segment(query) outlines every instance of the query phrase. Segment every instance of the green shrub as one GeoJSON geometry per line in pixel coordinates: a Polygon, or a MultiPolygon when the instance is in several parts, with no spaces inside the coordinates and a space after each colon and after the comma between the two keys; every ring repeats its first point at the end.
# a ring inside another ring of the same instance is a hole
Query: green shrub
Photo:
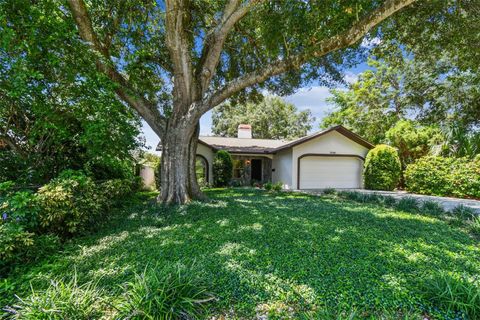
{"type": "Polygon", "coordinates": [[[474,216],[469,220],[469,225],[471,232],[478,236],[480,236],[480,216],[478,215],[474,216]]]}
{"type": "Polygon", "coordinates": [[[151,269],[145,270],[141,275],[136,275],[134,281],[127,283],[124,301],[119,307],[121,318],[158,319],[195,319],[199,318],[204,310],[206,303],[213,300],[213,296],[207,292],[206,286],[197,279],[199,278],[194,277],[192,271],[180,266],[176,266],[174,270],[166,268],[162,269],[151,269]]]}
{"type": "Polygon", "coordinates": [[[215,158],[213,162],[213,178],[215,187],[223,187],[227,186],[230,182],[232,178],[233,174],[233,162],[230,154],[226,151],[220,150],[215,154],[215,158]]]}
{"type": "Polygon", "coordinates": [[[472,208],[464,206],[465,205],[459,205],[453,208],[450,213],[455,216],[460,218],[464,218],[469,219],[475,216],[476,216],[476,214],[474,210],[472,208]]]}
{"type": "Polygon", "coordinates": [[[15,306],[7,308],[7,312],[11,313],[11,318],[16,319],[34,320],[35,319],[49,319],[54,320],[73,319],[78,320],[97,319],[101,318],[102,313],[99,307],[100,295],[95,284],[91,282],[81,285],[77,283],[76,275],[68,282],[62,279],[51,281],[47,289],[42,291],[31,289],[31,294],[26,298],[19,298],[15,306]]]}
{"type": "Polygon", "coordinates": [[[392,147],[385,145],[379,145],[368,152],[365,162],[364,175],[365,188],[375,190],[392,190],[396,187],[400,180],[401,172],[401,163],[397,151],[392,147]]]}
{"type": "Polygon", "coordinates": [[[396,199],[392,196],[384,196],[383,199],[383,203],[385,206],[392,207],[396,205],[396,199]]]}
{"type": "Polygon", "coordinates": [[[421,208],[421,212],[424,213],[435,215],[438,215],[444,213],[444,209],[443,208],[438,202],[434,201],[424,201],[422,204],[421,208]]]}
{"type": "Polygon", "coordinates": [[[407,166],[405,173],[405,177],[406,187],[408,191],[416,193],[441,196],[469,197],[480,198],[480,159],[473,160],[466,158],[451,158],[428,156],[419,159],[414,163],[407,166]]]}
{"type": "Polygon", "coordinates": [[[0,211],[2,214],[2,220],[7,221],[14,221],[31,230],[35,229],[38,224],[38,216],[39,210],[36,201],[36,195],[30,190],[4,193],[4,195],[0,200],[0,211]]]}
{"type": "Polygon", "coordinates": [[[425,298],[433,302],[435,307],[439,307],[451,313],[455,313],[459,312],[464,315],[458,318],[462,319],[468,317],[468,319],[479,319],[480,315],[480,284],[479,279],[473,279],[466,276],[451,274],[442,271],[440,274],[432,277],[424,283],[423,290],[422,289],[425,298]]]}
{"type": "Polygon", "coordinates": [[[273,184],[270,182],[266,182],[263,186],[265,190],[270,191],[273,189],[273,184]]]}
{"type": "Polygon", "coordinates": [[[419,204],[417,200],[415,198],[411,197],[402,197],[396,204],[396,208],[399,210],[407,212],[415,213],[419,211],[419,204]]]}
{"type": "Polygon", "coordinates": [[[101,201],[103,201],[102,204],[105,210],[111,210],[109,209],[120,201],[125,197],[133,192],[135,182],[132,183],[131,181],[123,179],[114,179],[112,180],[108,180],[102,183],[97,186],[99,197],[97,198],[101,201]]]}
{"type": "Polygon", "coordinates": [[[283,184],[282,182],[278,182],[272,185],[272,190],[276,192],[278,192],[282,190],[283,188],[283,184]]]}
{"type": "Polygon", "coordinates": [[[30,232],[25,231],[23,226],[16,222],[2,222],[0,225],[0,270],[1,270],[7,267],[12,263],[19,260],[23,253],[26,248],[32,246],[34,242],[33,239],[34,234],[30,232]]]}
{"type": "Polygon", "coordinates": [[[336,193],[336,190],[333,188],[326,188],[323,190],[323,194],[327,195],[331,195],[336,193]]]}
{"type": "Polygon", "coordinates": [[[98,192],[93,180],[80,172],[73,172],[69,170],[39,189],[37,198],[40,210],[39,218],[42,229],[48,232],[52,232],[61,236],[67,236],[84,231],[87,226],[94,224],[101,212],[103,206],[106,201],[103,194],[98,192]]]}

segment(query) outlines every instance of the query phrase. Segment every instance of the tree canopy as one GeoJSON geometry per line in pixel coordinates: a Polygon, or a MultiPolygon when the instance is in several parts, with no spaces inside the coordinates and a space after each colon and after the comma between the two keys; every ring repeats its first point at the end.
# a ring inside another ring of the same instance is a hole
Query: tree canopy
{"type": "Polygon", "coordinates": [[[241,104],[225,103],[213,109],[212,118],[212,131],[214,135],[229,137],[236,137],[239,124],[248,124],[252,125],[252,134],[253,138],[268,139],[279,139],[290,140],[300,137],[305,136],[312,127],[312,124],[315,119],[309,110],[300,111],[292,104],[285,101],[281,98],[276,96],[267,96],[259,102],[252,102],[241,104]]]}
{"type": "Polygon", "coordinates": [[[30,0],[0,3],[0,27],[2,38],[0,45],[0,139],[5,146],[0,155],[0,180],[12,179],[32,183],[41,183],[53,178],[63,169],[84,169],[101,179],[121,175],[130,169],[131,151],[138,146],[139,121],[137,116],[116,98],[106,77],[95,72],[94,59],[75,35],[76,31],[73,25],[64,20],[65,16],[53,2],[46,1],[31,5],[30,0]],[[54,14],[47,17],[46,12],[54,14]]]}
{"type": "Polygon", "coordinates": [[[436,141],[431,146],[443,145],[435,151],[450,155],[465,156],[473,156],[480,150],[480,146],[475,147],[479,142],[480,108],[479,73],[460,70],[456,65],[456,60],[446,55],[439,61],[432,63],[391,44],[383,44],[388,50],[377,47],[377,57],[373,56],[369,61],[371,69],[360,74],[357,81],[349,86],[347,90],[332,90],[333,96],[330,100],[336,108],[322,120],[321,126],[326,127],[336,124],[342,124],[352,129],[374,143],[390,142],[387,136],[388,131],[407,127],[415,131],[429,132],[435,139],[431,140],[419,139],[423,141],[436,141]],[[442,130],[442,139],[438,139],[439,135],[435,133],[442,130]],[[418,122],[413,125],[412,120],[418,122]]]}

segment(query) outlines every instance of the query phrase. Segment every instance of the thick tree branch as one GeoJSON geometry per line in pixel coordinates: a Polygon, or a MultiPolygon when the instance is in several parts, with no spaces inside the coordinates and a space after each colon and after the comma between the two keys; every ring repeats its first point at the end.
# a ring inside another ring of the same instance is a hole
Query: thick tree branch
{"type": "Polygon", "coordinates": [[[217,67],[225,41],[230,31],[238,21],[244,17],[256,3],[263,0],[253,0],[247,5],[239,7],[241,3],[241,0],[230,0],[225,7],[222,17],[217,26],[206,37],[202,51],[202,54],[196,72],[197,81],[200,86],[200,91],[202,95],[206,92],[217,67]]]}
{"type": "Polygon", "coordinates": [[[68,0],[69,6],[79,31],[80,37],[87,42],[92,50],[97,53],[96,63],[98,70],[106,75],[112,81],[120,86],[115,91],[122,100],[137,111],[143,119],[147,122],[157,135],[162,136],[166,126],[166,120],[155,105],[151,103],[140,94],[131,94],[135,91],[128,82],[112,65],[108,50],[99,40],[93,28],[87,9],[83,0],[68,0]]]}
{"type": "MultiPolygon", "coordinates": [[[[174,106],[187,107],[191,103],[195,93],[196,87],[194,84],[192,65],[190,53],[191,45],[190,36],[187,32],[189,26],[190,20],[188,13],[188,0],[166,0],[166,44],[169,51],[173,67],[174,85],[174,106]]],[[[186,110],[176,110],[177,113],[184,113],[186,110]]]]}
{"type": "Polygon", "coordinates": [[[314,50],[297,54],[270,64],[263,68],[242,76],[229,82],[222,88],[205,98],[202,104],[197,107],[192,113],[195,118],[199,117],[212,108],[216,106],[224,101],[234,94],[252,85],[263,82],[269,78],[286,72],[290,70],[297,69],[313,58],[318,58],[326,55],[334,51],[345,48],[356,43],[374,27],[401,9],[415,2],[415,0],[386,0],[384,4],[362,19],[354,24],[350,29],[336,36],[321,41],[314,46],[314,50]]]}

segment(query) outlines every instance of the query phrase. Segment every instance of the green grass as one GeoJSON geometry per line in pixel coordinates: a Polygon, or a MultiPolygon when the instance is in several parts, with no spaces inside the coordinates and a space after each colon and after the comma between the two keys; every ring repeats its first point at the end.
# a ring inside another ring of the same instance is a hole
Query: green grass
{"type": "MultiPolygon", "coordinates": [[[[65,245],[64,251],[34,264],[19,266],[0,283],[0,305],[16,303],[14,293],[27,300],[31,294],[30,283],[37,292],[47,288],[51,279],[72,278],[75,271],[78,283],[95,283],[95,289],[107,311],[105,317],[114,319],[121,311],[120,307],[125,299],[125,288],[134,287],[147,267],[166,268],[177,265],[194,266],[189,269],[193,278],[201,280],[216,298],[207,303],[204,318],[224,316],[229,319],[250,319],[264,315],[271,319],[297,318],[344,319],[422,319],[423,315],[432,318],[468,318],[467,312],[478,312],[475,306],[463,313],[460,307],[471,300],[471,294],[464,294],[470,300],[450,303],[441,286],[436,291],[430,281],[448,274],[457,279],[477,279],[480,272],[480,249],[478,240],[466,231],[434,216],[405,212],[375,204],[360,203],[333,197],[321,197],[290,193],[271,193],[249,189],[213,189],[206,192],[211,202],[191,204],[187,206],[165,208],[154,205],[154,194],[144,195],[115,215],[107,228],[87,237],[75,239],[65,245]]],[[[474,293],[479,282],[472,281],[468,287],[474,293]]],[[[188,292],[205,291],[194,286],[188,288],[188,292]]]]}

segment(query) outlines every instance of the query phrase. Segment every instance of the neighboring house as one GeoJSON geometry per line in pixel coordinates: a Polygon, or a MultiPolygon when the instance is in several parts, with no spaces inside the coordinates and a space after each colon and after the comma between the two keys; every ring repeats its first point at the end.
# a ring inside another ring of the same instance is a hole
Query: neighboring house
{"type": "Polygon", "coordinates": [[[205,179],[209,182],[213,182],[212,164],[216,150],[226,150],[231,154],[234,161],[233,179],[242,185],[249,185],[254,182],[282,182],[284,189],[313,189],[330,187],[335,188],[362,188],[363,184],[362,178],[363,162],[368,151],[375,146],[342,126],[337,126],[291,141],[264,139],[252,139],[252,129],[250,125],[239,125],[237,138],[200,136],[197,151],[197,157],[203,169],[205,179]]]}

